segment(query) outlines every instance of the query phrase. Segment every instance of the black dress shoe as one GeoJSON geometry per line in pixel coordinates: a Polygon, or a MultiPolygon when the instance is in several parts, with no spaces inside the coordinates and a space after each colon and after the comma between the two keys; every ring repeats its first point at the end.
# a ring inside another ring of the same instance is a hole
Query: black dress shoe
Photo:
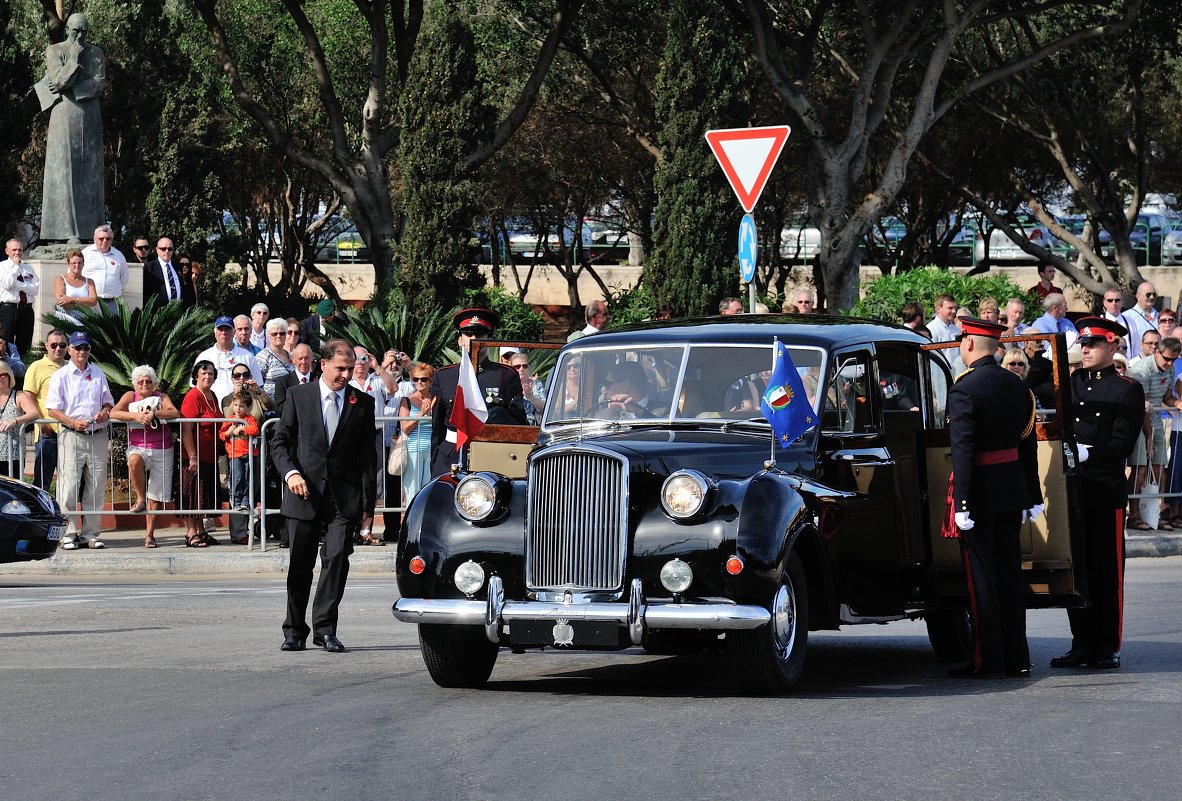
{"type": "Polygon", "coordinates": [[[1118,669],[1120,666],[1120,657],[1119,653],[1113,652],[1097,653],[1087,662],[1088,666],[1095,669],[1118,669]]]}
{"type": "Polygon", "coordinates": [[[1005,674],[1001,671],[988,671],[982,670],[971,663],[961,667],[952,669],[948,671],[949,678],[965,678],[994,679],[1003,678],[1005,674]]]}
{"type": "Polygon", "coordinates": [[[313,644],[318,647],[322,647],[326,652],[335,653],[341,653],[346,651],[346,649],[337,637],[331,634],[324,635],[315,635],[313,639],[313,644]]]}
{"type": "Polygon", "coordinates": [[[1031,666],[1028,665],[1024,667],[1016,667],[1006,668],[1005,672],[1005,676],[1009,678],[1027,678],[1031,676],[1031,666]]]}
{"type": "Polygon", "coordinates": [[[1059,668],[1080,667],[1088,663],[1092,658],[1091,652],[1083,649],[1073,648],[1061,656],[1053,658],[1049,663],[1051,668],[1059,668]]]}
{"type": "Polygon", "coordinates": [[[286,637],[281,646],[281,651],[300,651],[305,650],[306,647],[304,639],[293,635],[286,637]]]}

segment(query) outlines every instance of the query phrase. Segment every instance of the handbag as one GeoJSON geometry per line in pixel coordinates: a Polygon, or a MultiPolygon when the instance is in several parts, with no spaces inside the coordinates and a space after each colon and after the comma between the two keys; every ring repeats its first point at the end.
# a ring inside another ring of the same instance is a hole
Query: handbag
{"type": "Polygon", "coordinates": [[[407,437],[400,433],[393,441],[389,450],[387,468],[387,472],[391,475],[400,476],[404,473],[407,463],[408,456],[407,449],[407,437]]]}

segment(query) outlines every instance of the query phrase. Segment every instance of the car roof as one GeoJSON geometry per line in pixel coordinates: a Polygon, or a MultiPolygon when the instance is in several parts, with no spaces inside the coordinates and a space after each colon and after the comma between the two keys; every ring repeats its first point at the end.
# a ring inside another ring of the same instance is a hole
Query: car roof
{"type": "Polygon", "coordinates": [[[669,345],[690,343],[769,344],[776,335],[787,344],[813,346],[830,349],[870,342],[904,342],[918,345],[930,343],[928,339],[903,326],[858,318],[821,315],[757,314],[743,314],[635,323],[576,340],[574,345],[617,346],[634,346],[638,344],[669,345]]]}

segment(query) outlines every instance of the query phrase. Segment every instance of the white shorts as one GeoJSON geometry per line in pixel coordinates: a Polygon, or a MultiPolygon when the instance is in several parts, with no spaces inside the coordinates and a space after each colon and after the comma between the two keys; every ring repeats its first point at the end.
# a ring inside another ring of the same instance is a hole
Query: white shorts
{"type": "Polygon", "coordinates": [[[133,454],[138,454],[143,461],[147,476],[147,499],[159,502],[171,502],[172,481],[174,460],[174,447],[162,449],[127,446],[127,453],[129,457],[133,454]]]}

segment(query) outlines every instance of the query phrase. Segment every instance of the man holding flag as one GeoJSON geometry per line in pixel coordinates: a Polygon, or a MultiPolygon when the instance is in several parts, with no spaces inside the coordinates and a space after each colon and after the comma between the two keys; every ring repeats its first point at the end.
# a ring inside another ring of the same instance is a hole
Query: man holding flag
{"type": "Polygon", "coordinates": [[[436,372],[431,393],[437,400],[433,411],[431,476],[439,476],[449,472],[452,464],[457,462],[460,450],[486,422],[526,425],[520,378],[513,369],[491,361],[485,356],[474,363],[471,354],[471,343],[476,340],[488,340],[500,321],[496,313],[486,308],[468,308],[455,313],[453,320],[458,332],[458,343],[462,358],[460,364],[443,367],[436,372]]]}

